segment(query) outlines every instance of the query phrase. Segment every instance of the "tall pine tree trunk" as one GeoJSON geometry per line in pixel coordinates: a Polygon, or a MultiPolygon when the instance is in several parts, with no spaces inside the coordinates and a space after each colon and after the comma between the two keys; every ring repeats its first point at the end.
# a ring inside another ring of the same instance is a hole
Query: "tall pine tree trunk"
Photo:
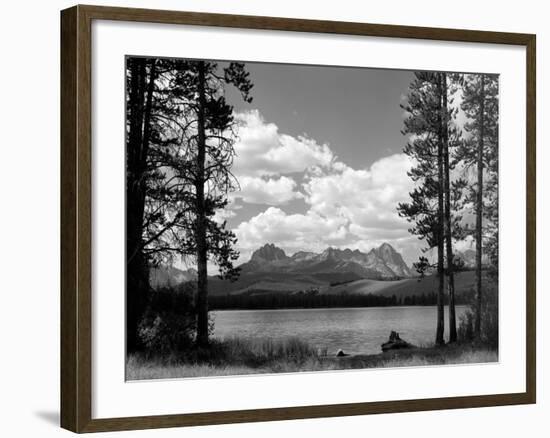
{"type": "Polygon", "coordinates": [[[200,60],[198,68],[199,81],[198,88],[199,97],[198,114],[198,141],[197,164],[197,173],[195,186],[196,190],[196,229],[197,263],[198,276],[197,287],[197,336],[196,341],[199,346],[208,346],[208,317],[207,262],[206,219],[204,186],[205,156],[206,145],[205,130],[205,109],[206,105],[205,90],[205,64],[200,60]]]}
{"type": "Polygon", "coordinates": [[[479,114],[479,132],[477,154],[477,182],[476,205],[476,227],[475,231],[476,249],[476,313],[474,330],[475,332],[475,338],[479,340],[481,337],[481,322],[482,300],[482,226],[483,204],[483,170],[484,166],[483,162],[484,136],[484,128],[485,122],[484,118],[485,106],[485,83],[484,85],[485,76],[481,75],[480,91],[479,95],[480,99],[479,114]]]}
{"type": "Polygon", "coordinates": [[[126,171],[127,197],[126,227],[127,275],[126,291],[127,295],[127,351],[136,351],[140,345],[138,337],[138,325],[146,305],[148,289],[148,272],[146,260],[143,251],[143,222],[145,195],[145,185],[143,175],[145,168],[146,155],[143,148],[148,141],[144,135],[144,120],[148,120],[151,106],[145,104],[146,89],[150,89],[152,85],[146,87],[146,59],[137,59],[131,60],[130,71],[129,104],[129,127],[127,149],[127,167],[126,171]]]}
{"type": "MultiPolygon", "coordinates": [[[[149,152],[149,145],[151,130],[151,119],[153,96],[155,88],[156,72],[156,60],[152,59],[150,63],[149,78],[147,89],[147,96],[145,106],[143,128],[143,136],[140,160],[143,167],[144,172],[147,161],[147,157],[149,152]]],[[[142,183],[145,187],[145,181],[142,177],[142,183]]],[[[143,197],[145,201],[145,192],[143,197]]],[[[144,200],[143,205],[144,207],[144,200]]]]}
{"type": "MultiPolygon", "coordinates": [[[[436,341],[436,345],[444,345],[444,290],[445,286],[444,269],[444,206],[443,180],[444,178],[443,165],[443,141],[442,134],[443,120],[440,110],[439,119],[440,127],[438,143],[438,196],[437,235],[437,273],[439,281],[437,299],[437,318],[436,341]]],[[[440,96],[440,103],[442,94],[441,78],[439,78],[438,85],[440,96]]]]}
{"type": "Polygon", "coordinates": [[[457,338],[456,322],[455,299],[454,269],[453,264],[452,236],[450,190],[450,175],[448,129],[447,88],[447,83],[446,74],[442,73],[442,117],[443,121],[442,128],[443,153],[444,169],[444,185],[445,199],[444,226],[446,250],[447,270],[447,275],[448,279],[447,284],[449,300],[449,342],[456,342],[457,338]]]}

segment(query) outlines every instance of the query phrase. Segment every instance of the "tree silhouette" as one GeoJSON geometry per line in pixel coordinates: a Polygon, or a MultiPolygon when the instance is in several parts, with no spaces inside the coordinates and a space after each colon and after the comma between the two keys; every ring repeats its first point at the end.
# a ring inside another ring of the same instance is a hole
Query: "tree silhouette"
{"type": "Polygon", "coordinates": [[[484,239],[485,234],[488,251],[494,266],[498,266],[498,76],[486,74],[469,74],[463,76],[461,82],[463,89],[463,101],[461,107],[469,120],[465,125],[465,131],[471,135],[460,149],[460,159],[468,166],[475,166],[476,172],[476,183],[472,190],[470,199],[473,203],[476,220],[473,232],[476,244],[476,308],[474,326],[475,337],[479,339],[481,334],[481,312],[483,288],[482,281],[482,263],[484,239]],[[489,181],[484,181],[486,174],[489,181]],[[484,231],[484,217],[486,221],[484,231]],[[485,203],[484,198],[490,202],[485,203]]]}
{"type": "Polygon", "coordinates": [[[453,238],[459,239],[463,237],[463,232],[461,224],[462,216],[459,212],[463,205],[462,194],[467,181],[462,178],[452,179],[451,174],[457,164],[456,153],[462,146],[461,132],[456,125],[455,120],[458,108],[452,106],[455,94],[459,86],[457,79],[459,75],[454,74],[440,73],[441,83],[441,138],[443,146],[443,160],[444,178],[443,182],[444,200],[444,221],[445,255],[446,264],[445,273],[448,279],[447,284],[449,303],[449,342],[456,342],[457,338],[456,312],[455,305],[455,288],[454,273],[456,269],[453,250],[453,238]]]}
{"type": "Polygon", "coordinates": [[[198,320],[202,334],[205,319],[208,331],[206,296],[206,258],[210,259],[219,266],[221,275],[231,277],[238,274],[231,263],[239,256],[234,249],[235,237],[223,224],[213,220],[214,213],[227,205],[227,193],[238,185],[230,170],[234,155],[235,127],[231,105],[227,104],[223,95],[224,85],[235,85],[247,101],[251,100],[249,93],[252,85],[242,63],[231,63],[220,69],[216,63],[173,59],[129,57],[127,61],[127,127],[126,160],[127,213],[126,217],[127,239],[127,344],[129,352],[141,347],[136,331],[150,297],[149,269],[163,262],[172,261],[175,256],[193,259],[199,267],[198,320]]]}
{"type": "MultiPolygon", "coordinates": [[[[444,343],[444,238],[444,220],[445,216],[444,195],[444,149],[443,124],[445,113],[442,109],[442,74],[434,72],[416,72],[415,77],[410,85],[406,104],[401,107],[407,114],[402,132],[410,138],[403,152],[415,161],[415,166],[407,173],[417,185],[410,194],[410,203],[400,203],[397,208],[399,214],[414,225],[408,230],[427,243],[425,250],[437,248],[437,272],[438,278],[436,344],[440,345],[444,343]]],[[[421,273],[427,269],[425,256],[415,266],[421,273]]]]}
{"type": "Polygon", "coordinates": [[[238,275],[238,270],[232,265],[238,257],[238,253],[235,249],[236,239],[234,233],[226,228],[226,223],[215,220],[215,212],[224,208],[228,205],[227,194],[238,187],[238,182],[231,172],[231,168],[235,154],[234,145],[236,138],[233,108],[225,99],[225,90],[227,86],[234,86],[246,102],[251,103],[250,91],[253,85],[249,78],[249,74],[242,63],[233,62],[223,68],[214,61],[182,61],[174,81],[194,116],[188,123],[192,132],[187,141],[188,148],[185,165],[177,169],[177,175],[185,184],[187,197],[186,206],[189,216],[187,239],[182,243],[186,254],[192,254],[197,266],[198,275],[197,284],[197,344],[205,347],[208,343],[208,260],[213,261],[218,267],[222,277],[232,279],[238,275]]]}

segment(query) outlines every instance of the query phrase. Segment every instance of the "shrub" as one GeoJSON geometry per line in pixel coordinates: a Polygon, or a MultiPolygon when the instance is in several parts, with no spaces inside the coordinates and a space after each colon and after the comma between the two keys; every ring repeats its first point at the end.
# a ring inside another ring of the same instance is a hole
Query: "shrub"
{"type": "MultiPolygon", "coordinates": [[[[483,344],[494,349],[498,349],[499,335],[498,306],[498,289],[495,284],[491,284],[483,291],[481,311],[481,338],[479,341],[483,344]]],[[[458,330],[458,339],[462,342],[471,342],[475,340],[475,333],[474,329],[477,309],[474,302],[460,319],[458,330]]]]}
{"type": "Polygon", "coordinates": [[[192,345],[196,331],[196,310],[194,300],[194,285],[187,283],[173,288],[163,288],[152,292],[148,306],[138,328],[138,335],[148,354],[161,354],[182,352],[188,350],[192,345]]]}
{"type": "Polygon", "coordinates": [[[457,333],[458,340],[461,342],[469,342],[473,341],[474,337],[475,311],[474,306],[470,306],[460,318],[457,333]]]}

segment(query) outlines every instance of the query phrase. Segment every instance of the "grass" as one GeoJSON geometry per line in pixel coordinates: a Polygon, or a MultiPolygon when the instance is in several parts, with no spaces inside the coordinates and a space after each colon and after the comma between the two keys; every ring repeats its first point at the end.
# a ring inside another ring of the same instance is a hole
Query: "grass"
{"type": "Polygon", "coordinates": [[[153,379],[186,378],[213,376],[244,375],[262,372],[260,369],[256,369],[244,366],[218,366],[207,364],[188,364],[184,363],[178,364],[167,364],[157,361],[148,361],[136,356],[131,356],[127,362],[127,380],[149,380],[153,379]]]}
{"type": "Polygon", "coordinates": [[[281,340],[263,339],[250,341],[237,338],[230,338],[223,341],[213,341],[208,349],[196,349],[184,355],[171,355],[167,357],[152,357],[142,354],[131,354],[126,362],[127,380],[136,380],[240,375],[264,373],[283,373],[373,368],[403,367],[494,362],[498,361],[498,352],[484,347],[477,347],[470,344],[439,347],[426,347],[400,350],[372,355],[356,355],[343,357],[327,356],[325,352],[316,350],[297,338],[289,338],[281,340]]]}
{"type": "Polygon", "coordinates": [[[252,366],[263,366],[281,360],[300,363],[309,358],[317,357],[317,352],[305,342],[297,338],[293,337],[275,341],[271,338],[255,340],[245,340],[235,337],[224,340],[223,342],[218,341],[224,362],[235,363],[241,363],[252,366]]]}
{"type": "Polygon", "coordinates": [[[489,363],[498,361],[498,351],[483,347],[475,347],[469,344],[465,345],[461,345],[457,344],[440,347],[426,347],[400,350],[374,355],[357,355],[346,358],[341,362],[349,362],[341,364],[343,369],[374,368],[405,367],[477,363],[489,363]]]}

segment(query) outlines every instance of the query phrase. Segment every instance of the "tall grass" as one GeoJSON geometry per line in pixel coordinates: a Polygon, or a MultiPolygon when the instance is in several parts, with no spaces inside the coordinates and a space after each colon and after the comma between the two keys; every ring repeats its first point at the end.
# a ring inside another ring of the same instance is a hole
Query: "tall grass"
{"type": "Polygon", "coordinates": [[[318,354],[317,350],[311,347],[305,342],[298,338],[292,337],[280,340],[274,340],[270,338],[247,340],[235,337],[224,339],[220,342],[221,350],[225,361],[232,363],[237,363],[241,362],[250,365],[260,365],[275,361],[282,360],[297,362],[302,362],[309,358],[316,358],[318,354]]]}
{"type": "Polygon", "coordinates": [[[134,354],[127,359],[126,367],[128,380],[218,376],[241,375],[263,373],[292,373],[296,372],[375,368],[422,366],[454,364],[497,362],[498,358],[498,351],[488,348],[482,348],[471,344],[463,345],[455,344],[443,347],[429,347],[400,350],[395,352],[372,355],[359,355],[340,358],[333,356],[327,356],[317,351],[300,339],[290,338],[280,340],[264,339],[246,340],[234,337],[221,340],[213,340],[208,349],[197,349],[183,356],[174,354],[157,358],[144,355],[134,354]]]}
{"type": "Polygon", "coordinates": [[[180,377],[190,377],[216,375],[248,374],[273,370],[284,373],[286,369],[299,372],[306,361],[315,362],[319,356],[317,350],[309,346],[306,342],[294,337],[276,340],[270,338],[250,340],[234,337],[221,340],[212,339],[208,348],[194,348],[182,353],[175,353],[152,356],[148,354],[133,354],[129,356],[126,366],[128,380],[180,377]]]}
{"type": "Polygon", "coordinates": [[[375,365],[377,367],[402,367],[425,366],[435,365],[464,364],[478,364],[498,362],[498,353],[493,350],[481,349],[483,350],[461,350],[447,355],[443,353],[434,355],[424,354],[418,352],[409,356],[396,356],[383,360],[375,365]]]}

